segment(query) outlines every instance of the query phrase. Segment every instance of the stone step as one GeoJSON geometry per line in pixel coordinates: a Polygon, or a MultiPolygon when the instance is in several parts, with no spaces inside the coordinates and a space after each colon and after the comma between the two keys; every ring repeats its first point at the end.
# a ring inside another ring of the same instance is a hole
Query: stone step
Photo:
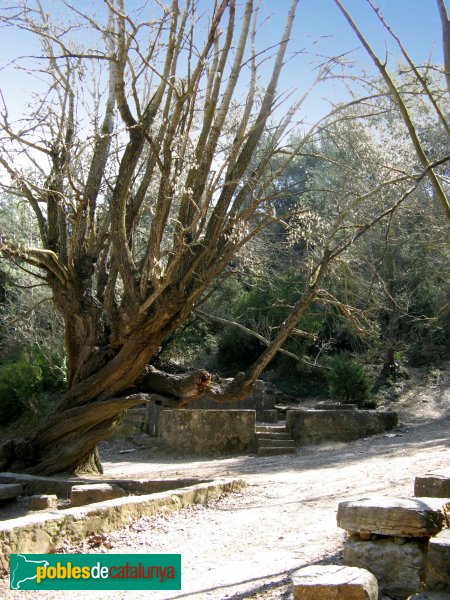
{"type": "Polygon", "coordinates": [[[416,497],[429,497],[450,498],[450,468],[441,469],[415,478],[414,492],[416,497]]]}
{"type": "Polygon", "coordinates": [[[258,456],[273,456],[289,454],[295,454],[296,450],[296,447],[260,447],[257,452],[258,456]]]}
{"type": "Polygon", "coordinates": [[[292,574],[294,600],[378,600],[378,586],[376,578],[371,573],[364,569],[334,565],[315,565],[299,569],[292,574]]]}
{"type": "Polygon", "coordinates": [[[450,500],[434,498],[418,498],[384,497],[377,496],[370,498],[364,498],[359,500],[342,502],[338,505],[337,518],[338,526],[353,534],[363,535],[372,534],[403,537],[428,537],[438,534],[447,524],[446,513],[450,508],[450,500]]]}
{"type": "Polygon", "coordinates": [[[438,592],[445,592],[450,595],[450,529],[445,529],[436,536],[430,539],[428,548],[426,576],[426,586],[427,590],[438,592]]]}
{"type": "Polygon", "coordinates": [[[23,494],[23,489],[22,484],[12,483],[10,484],[0,484],[0,501],[6,500],[10,500],[14,499],[23,494]]]}
{"type": "Polygon", "coordinates": [[[285,432],[262,433],[256,433],[258,441],[259,440],[267,439],[286,440],[292,440],[292,438],[289,433],[285,432]]]}
{"type": "Polygon", "coordinates": [[[291,447],[296,448],[295,442],[291,439],[261,439],[257,439],[258,448],[269,447],[291,447]]]}
{"type": "Polygon", "coordinates": [[[285,424],[280,424],[276,425],[274,424],[259,425],[257,424],[255,428],[256,433],[287,433],[285,424]]]}

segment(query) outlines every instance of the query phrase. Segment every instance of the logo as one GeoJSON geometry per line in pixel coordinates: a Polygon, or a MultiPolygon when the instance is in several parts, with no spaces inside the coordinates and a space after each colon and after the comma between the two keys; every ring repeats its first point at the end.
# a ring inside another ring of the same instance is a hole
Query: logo
{"type": "Polygon", "coordinates": [[[181,590],[181,554],[57,554],[10,554],[10,590],[181,590]]]}

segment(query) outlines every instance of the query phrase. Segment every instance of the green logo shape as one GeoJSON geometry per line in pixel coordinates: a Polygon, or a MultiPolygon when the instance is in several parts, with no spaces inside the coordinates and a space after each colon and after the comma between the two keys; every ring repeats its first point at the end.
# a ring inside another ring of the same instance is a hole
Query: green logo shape
{"type": "Polygon", "coordinates": [[[181,554],[10,554],[10,590],[181,590],[181,554]]]}

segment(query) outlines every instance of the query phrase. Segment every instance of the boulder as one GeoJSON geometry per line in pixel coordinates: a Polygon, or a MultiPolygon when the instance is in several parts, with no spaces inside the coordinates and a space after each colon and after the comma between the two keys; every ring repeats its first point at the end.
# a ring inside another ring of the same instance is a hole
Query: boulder
{"type": "Polygon", "coordinates": [[[430,539],[428,552],[426,584],[429,591],[446,592],[450,596],[450,529],[445,529],[436,536],[430,539]]]}
{"type": "Polygon", "coordinates": [[[399,537],[429,537],[435,535],[447,525],[446,511],[450,510],[450,500],[431,498],[374,497],[342,502],[338,505],[337,519],[338,526],[352,534],[367,533],[399,537]]]}
{"type": "Polygon", "coordinates": [[[404,600],[408,595],[421,589],[425,576],[426,555],[427,543],[423,541],[413,540],[405,540],[405,543],[400,544],[398,539],[385,538],[372,541],[362,541],[351,537],[345,544],[343,561],[345,565],[363,568],[368,570],[376,577],[380,590],[392,599],[404,600]]]}
{"type": "Polygon", "coordinates": [[[366,570],[358,568],[333,565],[322,566],[318,565],[301,568],[292,574],[294,600],[378,600],[378,586],[375,577],[366,570]]]}
{"type": "Polygon", "coordinates": [[[121,497],[126,496],[126,492],[120,486],[113,484],[86,484],[84,485],[80,485],[72,486],[70,494],[70,498],[72,506],[79,506],[108,500],[121,497]]]}
{"type": "Polygon", "coordinates": [[[416,497],[429,497],[450,498],[450,468],[438,470],[431,473],[421,476],[416,477],[415,480],[414,492],[416,497]]]}

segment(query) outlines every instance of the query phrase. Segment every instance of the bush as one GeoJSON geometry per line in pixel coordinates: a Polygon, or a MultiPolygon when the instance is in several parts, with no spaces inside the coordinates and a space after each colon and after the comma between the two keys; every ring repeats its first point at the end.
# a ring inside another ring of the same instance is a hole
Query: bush
{"type": "Polygon", "coordinates": [[[54,348],[48,355],[40,349],[35,347],[30,347],[22,350],[16,357],[12,358],[0,365],[0,424],[5,425],[17,419],[27,412],[37,412],[42,402],[42,397],[45,392],[52,392],[63,389],[65,382],[64,357],[54,348]]]}
{"type": "Polygon", "coordinates": [[[328,376],[329,388],[330,394],[337,399],[345,403],[355,403],[361,408],[373,408],[374,404],[371,398],[372,381],[364,366],[357,360],[345,354],[341,353],[332,360],[331,366],[331,370],[328,376]]]}
{"type": "Polygon", "coordinates": [[[217,359],[219,372],[224,376],[233,375],[237,371],[242,371],[249,367],[259,356],[266,347],[257,339],[241,332],[230,329],[223,332],[218,341],[218,352],[217,359]]]}

